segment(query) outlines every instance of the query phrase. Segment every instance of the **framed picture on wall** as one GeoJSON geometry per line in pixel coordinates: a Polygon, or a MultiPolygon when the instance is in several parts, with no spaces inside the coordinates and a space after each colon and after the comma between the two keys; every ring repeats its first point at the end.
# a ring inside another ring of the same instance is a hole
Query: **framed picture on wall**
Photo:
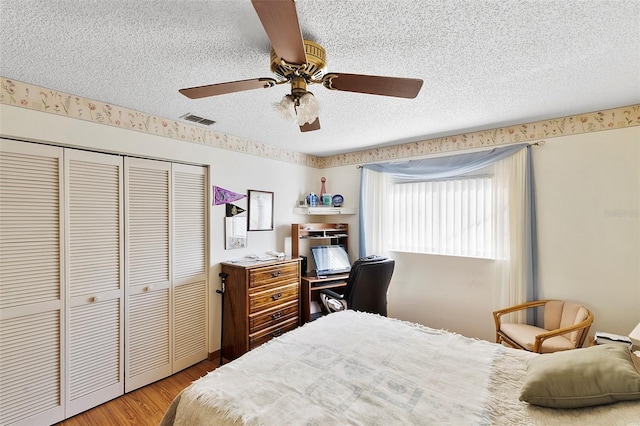
{"type": "Polygon", "coordinates": [[[273,230],[273,208],[274,192],[255,190],[248,190],[248,231],[269,231],[273,230]]]}

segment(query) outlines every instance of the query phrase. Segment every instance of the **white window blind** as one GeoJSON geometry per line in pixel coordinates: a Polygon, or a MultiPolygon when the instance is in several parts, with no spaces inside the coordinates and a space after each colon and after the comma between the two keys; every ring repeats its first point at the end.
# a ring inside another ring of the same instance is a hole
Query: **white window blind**
{"type": "Polygon", "coordinates": [[[471,257],[494,258],[493,217],[492,178],[488,176],[443,181],[400,183],[392,184],[389,191],[392,230],[390,234],[390,250],[471,257]]]}

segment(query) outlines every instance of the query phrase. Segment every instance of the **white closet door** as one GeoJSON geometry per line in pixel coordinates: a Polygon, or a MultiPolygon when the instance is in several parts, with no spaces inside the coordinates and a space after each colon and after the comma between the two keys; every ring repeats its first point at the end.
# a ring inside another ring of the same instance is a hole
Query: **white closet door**
{"type": "Polygon", "coordinates": [[[173,372],[177,372],[207,358],[207,252],[206,241],[207,229],[206,225],[207,203],[207,169],[203,167],[173,164],[173,291],[174,349],[173,372]]]}
{"type": "Polygon", "coordinates": [[[66,198],[66,262],[68,300],[67,307],[68,341],[67,345],[68,361],[68,383],[66,416],[69,417],[124,394],[123,353],[123,256],[123,231],[122,158],[114,155],[93,153],[66,149],[65,154],[66,198]]]}
{"type": "Polygon", "coordinates": [[[126,220],[125,243],[125,325],[125,391],[128,392],[172,374],[172,326],[169,315],[171,303],[170,248],[170,205],[171,163],[141,159],[125,158],[125,214],[126,220]]]}
{"type": "Polygon", "coordinates": [[[64,225],[61,206],[62,192],[63,149],[41,145],[0,139],[0,420],[0,424],[51,424],[64,419],[64,395],[65,365],[60,343],[64,338],[62,279],[64,272],[61,266],[64,225]]]}

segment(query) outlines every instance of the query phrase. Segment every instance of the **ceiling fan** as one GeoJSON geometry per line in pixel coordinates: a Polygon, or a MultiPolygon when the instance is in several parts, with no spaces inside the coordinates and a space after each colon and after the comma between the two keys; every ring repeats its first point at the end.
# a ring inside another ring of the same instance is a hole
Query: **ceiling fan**
{"type": "Polygon", "coordinates": [[[192,99],[214,96],[261,88],[269,88],[276,85],[288,83],[291,87],[291,94],[286,95],[276,107],[283,113],[287,112],[294,117],[302,132],[312,131],[320,129],[318,114],[319,106],[313,94],[307,91],[307,84],[322,84],[327,89],[359,93],[408,98],[416,98],[424,82],[420,79],[402,78],[342,73],[324,73],[326,62],[326,50],[319,44],[303,39],[299,23],[294,0],[250,0],[272,44],[271,55],[271,70],[277,78],[258,78],[179,89],[180,93],[192,99]]]}

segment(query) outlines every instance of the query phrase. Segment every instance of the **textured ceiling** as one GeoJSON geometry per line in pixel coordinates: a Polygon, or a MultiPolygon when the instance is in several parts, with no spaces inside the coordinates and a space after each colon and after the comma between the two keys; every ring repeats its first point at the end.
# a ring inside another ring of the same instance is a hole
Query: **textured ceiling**
{"type": "Polygon", "coordinates": [[[296,124],[282,120],[271,106],[287,92],[287,85],[191,101],[177,92],[179,88],[261,77],[273,77],[269,69],[269,41],[249,0],[205,1],[91,0],[0,0],[0,75],[9,78],[171,119],[190,113],[215,120],[213,130],[304,153],[322,156],[498,127],[640,103],[640,1],[575,0],[467,0],[297,0],[296,5],[303,36],[324,46],[327,51],[327,71],[418,78],[425,82],[416,100],[332,91],[317,85],[308,86],[321,104],[321,131],[300,133],[296,124]]]}

